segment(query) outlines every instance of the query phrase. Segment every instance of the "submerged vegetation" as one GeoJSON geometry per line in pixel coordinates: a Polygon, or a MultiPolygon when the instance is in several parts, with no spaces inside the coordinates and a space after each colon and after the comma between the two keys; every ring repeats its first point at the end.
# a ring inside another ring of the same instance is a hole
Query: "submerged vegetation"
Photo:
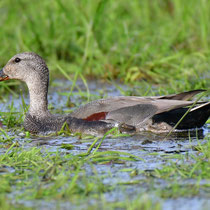
{"type": "MultiPolygon", "coordinates": [[[[0,2],[1,17],[0,22],[0,46],[0,67],[4,65],[10,57],[19,52],[28,51],[34,51],[45,58],[51,70],[51,85],[56,93],[50,98],[49,105],[50,110],[55,113],[71,111],[73,107],[90,100],[109,95],[108,90],[101,90],[96,86],[97,91],[89,90],[87,78],[102,80],[113,84],[115,79],[129,86],[126,90],[119,83],[115,84],[117,91],[125,95],[149,95],[171,93],[186,90],[202,88],[208,89],[210,84],[209,68],[210,64],[210,26],[208,22],[210,18],[210,2],[203,0],[198,1],[166,0],[151,1],[147,0],[118,1],[104,0],[63,0],[47,1],[7,0],[0,2]],[[57,78],[64,78],[71,81],[65,89],[66,83],[53,82],[57,78]],[[58,103],[62,98],[66,103],[58,107],[58,103]],[[62,106],[69,109],[60,110],[62,106]]],[[[193,209],[191,201],[198,199],[197,203],[198,207],[207,208],[209,204],[210,156],[209,120],[207,123],[204,135],[199,132],[166,136],[159,136],[148,133],[140,135],[122,135],[112,129],[112,137],[95,138],[78,134],[74,135],[63,129],[58,133],[45,136],[34,136],[23,130],[22,126],[24,114],[28,108],[24,90],[18,91],[17,81],[0,82],[0,184],[0,209],[29,209],[40,208],[63,209],[67,208],[94,209],[166,209],[180,202],[180,206],[187,204],[193,209]]]]}

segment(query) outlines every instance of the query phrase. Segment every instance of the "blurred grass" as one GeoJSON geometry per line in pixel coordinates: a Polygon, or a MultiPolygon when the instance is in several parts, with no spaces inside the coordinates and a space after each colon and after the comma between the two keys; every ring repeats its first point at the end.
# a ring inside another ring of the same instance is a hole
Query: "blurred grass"
{"type": "Polygon", "coordinates": [[[118,79],[127,83],[134,83],[143,79],[150,82],[169,86],[179,90],[197,88],[205,88],[209,86],[210,44],[210,27],[209,23],[210,17],[210,2],[205,0],[196,1],[192,0],[185,1],[179,0],[159,0],[155,1],[145,0],[134,0],[130,1],[124,0],[115,1],[107,0],[62,0],[48,1],[6,0],[0,2],[0,11],[1,15],[0,24],[1,29],[0,32],[0,66],[4,65],[10,57],[19,52],[28,51],[33,51],[39,54],[45,58],[50,67],[53,78],[62,76],[57,67],[58,65],[70,75],[76,72],[83,75],[95,78],[111,79],[118,79]]]}

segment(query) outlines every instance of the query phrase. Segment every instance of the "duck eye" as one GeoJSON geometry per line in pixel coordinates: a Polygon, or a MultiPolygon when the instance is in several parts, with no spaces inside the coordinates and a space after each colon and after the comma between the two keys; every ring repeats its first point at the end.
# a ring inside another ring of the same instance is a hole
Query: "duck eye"
{"type": "Polygon", "coordinates": [[[18,63],[22,60],[21,59],[17,57],[16,59],[15,57],[15,62],[18,63]]]}

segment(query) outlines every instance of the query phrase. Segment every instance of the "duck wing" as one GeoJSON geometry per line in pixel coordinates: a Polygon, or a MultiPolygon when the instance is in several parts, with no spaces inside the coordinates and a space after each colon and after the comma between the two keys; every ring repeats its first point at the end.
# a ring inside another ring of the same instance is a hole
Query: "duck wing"
{"type": "Polygon", "coordinates": [[[98,123],[103,122],[109,124],[116,125],[125,126],[126,129],[135,128],[136,131],[147,130],[158,132],[165,132],[170,130],[181,118],[187,111],[189,106],[194,105],[190,112],[189,112],[178,126],[177,129],[186,129],[199,127],[203,126],[206,121],[210,115],[210,102],[202,102],[186,101],[198,93],[205,91],[203,90],[195,90],[177,94],[162,96],[148,97],[126,96],[121,96],[104,99],[93,101],[76,109],[70,116],[86,121],[98,123]]]}
{"type": "Polygon", "coordinates": [[[165,96],[157,97],[145,97],[127,96],[111,97],[113,98],[102,99],[90,102],[80,107],[73,112],[71,116],[82,119],[85,119],[89,121],[94,121],[98,120],[111,119],[122,122],[126,122],[128,119],[133,118],[133,120],[137,118],[141,121],[146,118],[153,116],[153,115],[179,108],[192,105],[195,102],[189,101],[182,101],[181,98],[186,99],[202,91],[201,90],[197,90],[174,95],[165,96]],[[181,100],[174,100],[175,97],[181,100]]]}
{"type": "Polygon", "coordinates": [[[141,127],[141,125],[146,123],[148,119],[149,119],[158,114],[164,113],[181,108],[192,105],[194,102],[190,101],[170,100],[164,99],[157,99],[155,100],[151,100],[146,103],[146,102],[141,103],[131,106],[124,107],[108,112],[105,118],[107,120],[111,120],[119,123],[123,123],[137,127],[141,127]]]}
{"type": "Polygon", "coordinates": [[[193,90],[185,92],[180,93],[178,94],[174,94],[162,96],[158,96],[157,98],[162,99],[181,100],[188,100],[190,99],[197,94],[203,92],[207,90],[200,89],[196,89],[198,90],[193,90]]]}

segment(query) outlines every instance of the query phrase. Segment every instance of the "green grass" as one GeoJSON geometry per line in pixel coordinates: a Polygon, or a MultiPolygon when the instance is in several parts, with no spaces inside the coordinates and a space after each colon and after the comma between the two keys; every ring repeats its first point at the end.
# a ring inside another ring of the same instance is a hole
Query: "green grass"
{"type": "MultiPolygon", "coordinates": [[[[44,57],[51,70],[51,81],[57,78],[64,78],[72,81],[72,87],[69,87],[69,92],[65,93],[67,99],[66,106],[73,106],[70,99],[75,88],[85,102],[98,96],[91,95],[86,78],[102,79],[111,82],[118,80],[132,87],[126,91],[118,87],[124,95],[140,95],[173,93],[179,91],[201,88],[209,89],[210,81],[209,73],[210,59],[210,12],[210,2],[203,0],[198,1],[166,0],[151,1],[147,0],[120,0],[116,1],[108,0],[60,0],[50,1],[6,0],[0,2],[0,10],[1,14],[0,23],[0,66],[4,66],[11,56],[17,53],[25,51],[33,51],[44,57]],[[84,93],[76,83],[78,78],[82,80],[86,88],[84,93]]],[[[13,102],[9,108],[11,112],[0,112],[3,127],[0,131],[0,209],[32,209],[39,201],[48,203],[55,202],[59,210],[63,203],[68,202],[76,208],[85,205],[87,209],[161,209],[164,201],[186,197],[190,199],[202,197],[203,193],[209,199],[210,159],[210,139],[208,134],[205,139],[206,143],[202,142],[185,154],[174,154],[148,153],[139,156],[120,151],[116,147],[112,150],[100,149],[107,137],[91,139],[80,134],[73,135],[69,133],[68,129],[63,129],[59,133],[48,136],[45,140],[60,138],[78,139],[77,144],[69,143],[63,143],[52,150],[50,146],[31,146],[31,142],[44,138],[43,136],[32,136],[22,129],[23,116],[27,108],[20,90],[22,101],[20,109],[16,109],[13,102]],[[161,156],[164,161],[160,168],[149,171],[140,170],[134,167],[136,163],[148,164],[144,161],[147,156],[157,157],[161,156]],[[107,196],[117,191],[125,193],[131,189],[136,189],[135,196],[109,201],[107,196]],[[78,145],[90,142],[89,148],[76,154],[73,151],[78,145]],[[116,173],[125,173],[129,180],[118,180],[116,173]],[[109,169],[102,173],[98,172],[98,167],[106,167],[109,169]],[[36,202],[32,207],[26,205],[25,201],[36,202]],[[120,171],[111,171],[118,166],[120,171]],[[21,132],[23,137],[19,136],[21,132]]],[[[9,100],[9,95],[18,96],[18,81],[0,83],[0,98],[2,104],[9,100]]],[[[111,130],[114,135],[113,142],[124,137],[111,130]]],[[[54,203],[50,204],[55,207],[54,203]]]]}
{"type": "MultiPolygon", "coordinates": [[[[98,147],[92,152],[82,153],[75,155],[69,153],[67,148],[66,152],[51,152],[41,148],[31,147],[29,150],[22,146],[13,143],[5,152],[4,154],[0,156],[1,176],[0,194],[4,196],[9,193],[12,194],[16,192],[20,192],[15,196],[15,200],[47,200],[46,201],[56,200],[60,202],[69,201],[75,205],[79,205],[87,199],[92,199],[96,200],[95,205],[99,206],[101,201],[106,203],[102,198],[106,192],[109,192],[114,189],[116,185],[103,184],[103,179],[110,176],[110,174],[100,175],[95,168],[99,164],[122,164],[126,162],[138,161],[142,159],[131,154],[123,152],[112,151],[98,152],[98,147]]],[[[134,206],[138,205],[143,207],[143,209],[149,209],[153,203],[152,199],[146,198],[142,201],[136,200],[135,202],[127,200],[126,202],[112,203],[107,203],[108,206],[125,207],[128,205],[134,206]]],[[[0,208],[6,208],[11,201],[2,199],[0,203],[0,208]]],[[[94,141],[89,150],[90,152],[94,145],[98,141],[94,141]]],[[[157,210],[159,206],[157,203],[157,210]]]]}
{"type": "MultiPolygon", "coordinates": [[[[87,205],[91,200],[94,201],[89,207],[89,209],[102,207],[102,209],[114,209],[118,208],[127,209],[138,209],[139,206],[142,209],[160,209],[163,201],[169,199],[174,199],[182,197],[192,199],[195,197],[200,197],[204,191],[206,199],[210,196],[208,191],[209,185],[210,173],[209,169],[210,161],[209,157],[210,149],[209,137],[206,137],[206,144],[198,143],[196,147],[192,148],[195,152],[192,154],[178,155],[170,154],[161,156],[165,163],[161,168],[150,171],[144,171],[131,167],[136,162],[145,162],[146,156],[155,156],[159,154],[147,154],[143,156],[136,156],[131,153],[116,151],[99,151],[102,140],[95,138],[87,151],[77,155],[71,152],[73,148],[63,144],[55,151],[51,151],[44,147],[35,147],[31,146],[27,147],[31,139],[25,136],[25,143],[17,142],[17,137],[7,142],[1,140],[1,144],[5,147],[5,152],[0,155],[0,175],[1,179],[0,194],[0,207],[7,210],[9,205],[20,205],[19,201],[37,201],[48,202],[57,201],[57,205],[63,202],[69,202],[75,206],[87,205]],[[134,189],[144,189],[144,192],[135,194],[134,198],[110,202],[106,200],[106,194],[113,192],[120,191],[124,192],[130,185],[134,189]],[[111,181],[114,177],[118,176],[110,169],[122,165],[120,172],[130,176],[130,181],[122,182],[124,181],[111,181]],[[97,168],[108,165],[109,170],[101,173],[97,168]],[[105,179],[110,179],[110,183],[104,183],[105,179]],[[158,185],[159,182],[166,183],[158,185]],[[11,195],[9,199],[6,195],[11,195]],[[159,199],[154,199],[152,195],[159,199]]],[[[24,208],[28,207],[23,205],[24,208]]]]}
{"type": "Polygon", "coordinates": [[[170,86],[173,90],[178,90],[209,87],[209,78],[208,74],[209,70],[210,50],[209,52],[210,41],[209,37],[210,29],[208,22],[210,18],[209,10],[210,8],[210,3],[204,0],[198,1],[191,0],[187,1],[177,0],[160,0],[152,2],[148,0],[139,1],[135,0],[129,2],[125,0],[116,1],[106,0],[90,0],[84,1],[68,0],[43,1],[39,0],[32,2],[25,0],[16,1],[14,0],[7,0],[0,3],[1,16],[0,25],[1,29],[0,34],[2,38],[0,40],[0,65],[3,66],[8,60],[12,56],[18,52],[27,51],[33,51],[38,53],[44,57],[49,65],[52,73],[53,78],[62,77],[59,67],[62,67],[68,75],[75,74],[97,78],[109,79],[118,79],[127,83],[134,83],[143,79],[149,82],[161,84],[164,86],[170,86]]]}

